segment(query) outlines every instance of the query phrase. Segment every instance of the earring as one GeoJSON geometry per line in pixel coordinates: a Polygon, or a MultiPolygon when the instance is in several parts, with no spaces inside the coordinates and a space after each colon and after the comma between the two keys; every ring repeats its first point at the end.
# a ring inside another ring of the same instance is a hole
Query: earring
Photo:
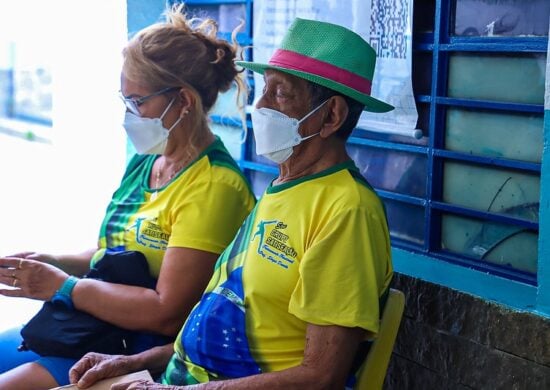
{"type": "Polygon", "coordinates": [[[184,110],[181,115],[182,118],[187,115],[188,115],[189,111],[188,110],[184,110]]]}

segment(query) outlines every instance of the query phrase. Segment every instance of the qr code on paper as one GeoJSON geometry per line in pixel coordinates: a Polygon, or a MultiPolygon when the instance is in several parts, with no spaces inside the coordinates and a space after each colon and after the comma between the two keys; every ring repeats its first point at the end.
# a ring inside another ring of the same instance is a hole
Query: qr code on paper
{"type": "Polygon", "coordinates": [[[369,44],[377,51],[377,57],[402,59],[406,58],[407,46],[406,37],[407,25],[409,22],[409,0],[372,0],[371,5],[371,23],[369,44]]]}

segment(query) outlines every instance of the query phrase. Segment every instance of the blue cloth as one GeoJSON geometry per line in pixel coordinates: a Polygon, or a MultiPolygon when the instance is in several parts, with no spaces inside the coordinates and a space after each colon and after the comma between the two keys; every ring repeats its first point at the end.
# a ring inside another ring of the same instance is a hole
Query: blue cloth
{"type": "Polygon", "coordinates": [[[69,384],[69,380],[68,373],[70,368],[76,363],[77,359],[70,359],[54,357],[42,357],[31,351],[18,351],[17,348],[21,343],[22,339],[20,335],[20,328],[16,327],[8,330],[0,334],[0,373],[3,373],[23,364],[33,362],[40,364],[51,374],[60,386],[69,384]]]}
{"type": "Polygon", "coordinates": [[[57,357],[42,357],[35,362],[44,367],[54,378],[60,387],[61,386],[67,385],[70,383],[69,378],[69,371],[72,366],[79,360],[75,359],[57,357]]]}
{"type": "Polygon", "coordinates": [[[25,363],[38,360],[41,357],[32,351],[18,351],[17,349],[22,342],[22,338],[20,335],[20,327],[16,327],[0,333],[0,374],[25,363]]]}

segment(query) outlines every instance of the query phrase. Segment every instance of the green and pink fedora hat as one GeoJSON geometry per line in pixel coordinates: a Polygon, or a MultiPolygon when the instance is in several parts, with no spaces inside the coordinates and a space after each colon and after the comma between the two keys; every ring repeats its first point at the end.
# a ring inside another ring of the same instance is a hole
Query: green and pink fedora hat
{"type": "Polygon", "coordinates": [[[328,88],[352,98],[365,105],[364,110],[372,112],[386,112],[392,110],[394,107],[371,96],[371,89],[376,60],[376,54],[373,48],[362,38],[354,32],[341,26],[325,22],[296,18],[287,31],[279,48],[275,51],[267,64],[244,61],[237,61],[238,65],[258,73],[263,74],[266,69],[272,69],[293,75],[328,88]]]}

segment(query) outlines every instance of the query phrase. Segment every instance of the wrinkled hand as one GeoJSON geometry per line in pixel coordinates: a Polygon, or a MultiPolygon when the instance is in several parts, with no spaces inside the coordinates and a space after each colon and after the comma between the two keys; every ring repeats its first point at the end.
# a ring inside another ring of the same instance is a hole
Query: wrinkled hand
{"type": "Polygon", "coordinates": [[[151,381],[143,380],[136,381],[125,383],[115,384],[111,386],[111,390],[174,390],[183,389],[184,387],[165,385],[159,384],[151,381]]]}
{"type": "Polygon", "coordinates": [[[135,371],[131,363],[131,357],[122,355],[109,355],[91,352],[93,353],[88,353],[72,366],[69,372],[69,378],[71,383],[77,383],[79,388],[86,388],[92,385],[102,379],[114,377],[126,374],[135,371]]]}
{"type": "Polygon", "coordinates": [[[22,257],[11,257],[0,257],[0,283],[14,288],[12,289],[0,289],[0,295],[12,297],[23,297],[45,301],[50,299],[60,287],[68,276],[65,272],[54,266],[37,260],[33,260],[22,257]]]}

